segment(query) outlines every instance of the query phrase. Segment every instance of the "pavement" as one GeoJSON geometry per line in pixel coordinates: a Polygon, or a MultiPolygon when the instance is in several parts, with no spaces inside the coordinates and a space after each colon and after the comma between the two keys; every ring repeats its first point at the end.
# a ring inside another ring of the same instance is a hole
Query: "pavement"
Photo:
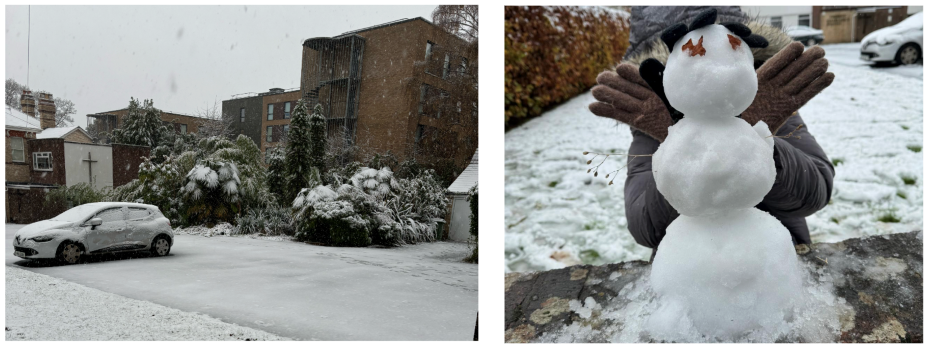
{"type": "Polygon", "coordinates": [[[469,252],[467,243],[439,242],[392,248],[343,248],[318,246],[289,241],[273,241],[236,237],[209,237],[177,235],[169,256],[159,258],[141,254],[88,258],[81,264],[65,265],[24,260],[12,255],[12,238],[23,225],[6,224],[6,265],[56,277],[97,289],[133,299],[144,300],[180,310],[205,314],[227,322],[301,340],[472,340],[478,307],[478,265],[460,262],[469,252]]]}

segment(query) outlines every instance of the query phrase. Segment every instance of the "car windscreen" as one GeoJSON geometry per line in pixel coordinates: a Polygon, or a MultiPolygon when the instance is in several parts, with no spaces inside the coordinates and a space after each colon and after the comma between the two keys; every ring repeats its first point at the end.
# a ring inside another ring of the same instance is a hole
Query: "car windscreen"
{"type": "Polygon", "coordinates": [[[89,206],[78,206],[64,212],[59,215],[55,217],[50,219],[54,221],[77,222],[89,216],[99,210],[99,207],[89,206]]]}

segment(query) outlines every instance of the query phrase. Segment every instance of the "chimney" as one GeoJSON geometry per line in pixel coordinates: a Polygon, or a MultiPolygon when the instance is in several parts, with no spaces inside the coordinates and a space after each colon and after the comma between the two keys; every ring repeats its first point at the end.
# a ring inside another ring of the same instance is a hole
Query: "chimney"
{"type": "Polygon", "coordinates": [[[35,116],[36,102],[30,90],[23,89],[20,100],[21,111],[27,115],[31,116],[35,116]]]}
{"type": "Polygon", "coordinates": [[[54,128],[56,124],[55,116],[56,112],[56,107],[53,100],[52,94],[48,93],[39,93],[39,101],[38,105],[40,122],[40,126],[43,130],[49,128],[54,128]]]}

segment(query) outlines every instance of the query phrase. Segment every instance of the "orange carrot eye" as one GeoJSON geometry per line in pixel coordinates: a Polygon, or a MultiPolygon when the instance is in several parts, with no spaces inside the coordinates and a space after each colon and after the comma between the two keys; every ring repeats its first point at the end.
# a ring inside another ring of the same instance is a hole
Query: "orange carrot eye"
{"type": "Polygon", "coordinates": [[[705,56],[706,51],[702,45],[703,41],[703,36],[701,36],[697,45],[694,45],[691,39],[684,45],[682,47],[682,51],[690,50],[689,56],[694,56],[698,55],[705,56]]]}
{"type": "Polygon", "coordinates": [[[729,34],[727,34],[729,41],[729,42],[734,50],[738,50],[737,49],[741,44],[741,40],[734,36],[729,34]]]}

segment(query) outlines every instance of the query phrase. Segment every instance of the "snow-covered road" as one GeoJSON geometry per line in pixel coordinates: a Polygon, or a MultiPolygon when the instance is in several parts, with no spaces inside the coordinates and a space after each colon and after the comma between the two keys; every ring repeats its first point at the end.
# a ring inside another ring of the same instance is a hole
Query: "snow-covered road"
{"type": "Polygon", "coordinates": [[[394,248],[345,248],[323,247],[288,241],[270,241],[237,237],[209,237],[178,235],[169,257],[125,256],[115,260],[90,259],[87,263],[70,266],[37,264],[12,256],[12,239],[21,225],[7,224],[6,229],[6,265],[52,276],[125,297],[147,301],[188,312],[199,312],[230,323],[262,330],[282,336],[305,340],[469,340],[473,337],[475,317],[478,310],[478,266],[461,262],[468,252],[468,244],[441,242],[394,248]]]}
{"type": "MultiPolygon", "coordinates": [[[[623,192],[625,169],[612,185],[608,186],[610,179],[588,173],[584,151],[604,153],[625,153],[632,141],[629,128],[612,120],[595,116],[586,108],[594,99],[589,92],[576,97],[505,134],[505,271],[549,270],[576,263],[599,264],[649,258],[651,250],[636,244],[627,229],[623,192]]],[[[922,229],[923,185],[922,156],[923,96],[922,66],[877,68],[858,63],[857,44],[824,45],[831,71],[836,75],[834,83],[799,111],[807,126],[836,166],[834,193],[829,205],[808,219],[813,241],[834,242],[854,237],[922,229]]],[[[601,167],[602,173],[622,168],[626,157],[615,156],[608,159],[601,167]]]]}

